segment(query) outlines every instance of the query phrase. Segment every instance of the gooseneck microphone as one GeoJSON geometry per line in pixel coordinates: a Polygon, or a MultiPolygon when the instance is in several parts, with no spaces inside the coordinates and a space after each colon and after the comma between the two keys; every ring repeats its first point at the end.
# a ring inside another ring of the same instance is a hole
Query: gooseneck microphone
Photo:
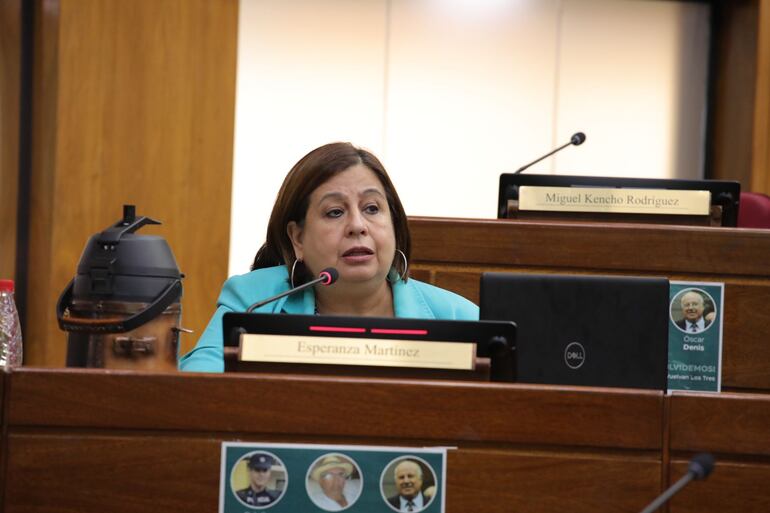
{"type": "Polygon", "coordinates": [[[338,272],[334,267],[330,267],[323,270],[319,273],[318,277],[306,283],[288,290],[272,297],[262,300],[251,305],[245,312],[250,313],[254,310],[269,303],[277,300],[281,298],[301,291],[319,284],[326,286],[333,284],[340,277],[338,272]]]}
{"type": "Polygon", "coordinates": [[[690,460],[687,474],[684,476],[645,508],[641,513],[652,513],[669,500],[692,480],[698,480],[705,479],[712,471],[715,464],[715,460],[714,456],[708,453],[699,453],[690,460]]]}
{"type": "Polygon", "coordinates": [[[518,174],[538,162],[571,145],[577,146],[582,144],[586,139],[586,135],[582,132],[577,132],[572,135],[569,142],[555,149],[549,153],[526,165],[517,170],[512,174],[518,174]]]}

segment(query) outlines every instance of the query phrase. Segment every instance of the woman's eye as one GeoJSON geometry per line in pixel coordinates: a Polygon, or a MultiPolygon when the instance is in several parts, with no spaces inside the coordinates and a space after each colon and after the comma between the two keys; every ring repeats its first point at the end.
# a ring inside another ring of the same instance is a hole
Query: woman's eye
{"type": "Polygon", "coordinates": [[[372,205],[367,205],[364,209],[365,213],[370,214],[375,214],[379,212],[380,211],[379,206],[375,204],[370,204],[372,205]]]}
{"type": "Polygon", "coordinates": [[[341,217],[343,214],[343,210],[338,208],[336,208],[330,210],[326,212],[327,217],[336,218],[341,217]]]}

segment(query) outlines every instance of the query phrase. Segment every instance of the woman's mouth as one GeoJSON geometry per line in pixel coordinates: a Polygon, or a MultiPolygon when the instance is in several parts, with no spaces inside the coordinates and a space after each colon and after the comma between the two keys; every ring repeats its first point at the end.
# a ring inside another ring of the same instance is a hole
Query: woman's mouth
{"type": "Polygon", "coordinates": [[[342,256],[345,261],[352,262],[367,261],[374,255],[374,251],[369,248],[365,247],[354,247],[345,251],[342,256]]]}

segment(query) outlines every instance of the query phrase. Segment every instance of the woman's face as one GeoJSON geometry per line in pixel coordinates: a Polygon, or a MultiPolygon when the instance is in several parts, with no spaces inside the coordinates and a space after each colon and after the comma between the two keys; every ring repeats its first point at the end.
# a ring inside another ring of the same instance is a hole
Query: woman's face
{"type": "Polygon", "coordinates": [[[312,192],[303,227],[292,221],[286,229],[293,245],[296,257],[304,262],[312,274],[316,275],[326,267],[335,267],[340,274],[339,282],[356,283],[385,280],[393,262],[395,251],[395,232],[384,189],[374,172],[362,164],[357,164],[339,173],[312,192]]]}

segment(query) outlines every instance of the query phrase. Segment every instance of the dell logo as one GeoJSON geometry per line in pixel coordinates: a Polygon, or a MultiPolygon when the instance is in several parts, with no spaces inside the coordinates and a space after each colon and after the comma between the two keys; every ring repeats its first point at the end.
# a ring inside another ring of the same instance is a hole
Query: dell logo
{"type": "Polygon", "coordinates": [[[565,347],[564,356],[565,362],[568,367],[572,369],[577,369],[581,367],[585,361],[585,349],[579,342],[571,342],[565,347]]]}

